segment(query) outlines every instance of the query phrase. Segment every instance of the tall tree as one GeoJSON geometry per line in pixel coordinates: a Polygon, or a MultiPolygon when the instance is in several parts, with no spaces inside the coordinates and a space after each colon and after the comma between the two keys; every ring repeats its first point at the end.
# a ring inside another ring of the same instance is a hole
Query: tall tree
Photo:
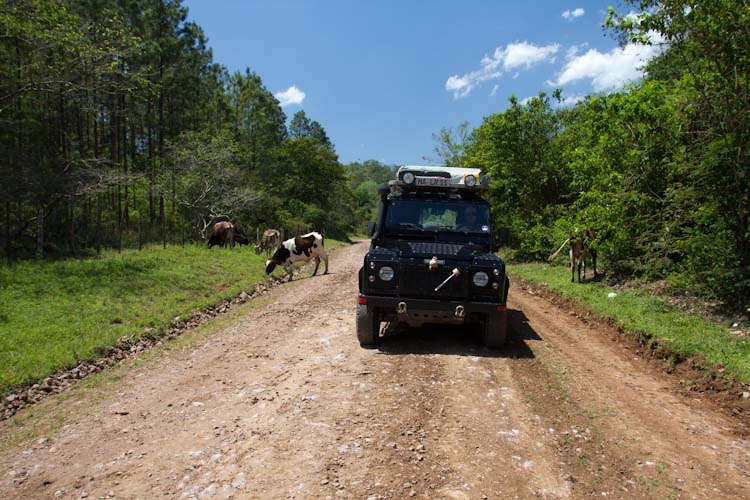
{"type": "Polygon", "coordinates": [[[290,122],[289,133],[291,138],[300,138],[304,137],[313,138],[326,147],[334,151],[334,147],[323,127],[319,122],[310,120],[306,115],[303,109],[295,113],[295,114],[290,122]]]}
{"type": "Polygon", "coordinates": [[[440,133],[433,133],[432,137],[434,145],[433,150],[440,162],[446,166],[453,167],[464,166],[466,161],[466,149],[470,141],[470,137],[469,122],[464,121],[455,128],[441,128],[440,133]]]}
{"type": "Polygon", "coordinates": [[[248,167],[251,172],[272,172],[275,164],[275,153],[287,135],[285,122],[286,118],[277,99],[266,89],[258,75],[246,69],[244,74],[237,72],[230,76],[228,83],[228,96],[233,115],[234,128],[241,146],[247,158],[248,167]]]}
{"type": "Polygon", "coordinates": [[[721,234],[723,225],[733,233],[734,250],[725,277],[735,283],[740,296],[750,296],[750,50],[750,4],[743,0],[731,0],[719,2],[702,2],[683,0],[631,0],[626,3],[637,5],[642,12],[636,16],[619,14],[611,10],[606,22],[627,40],[651,43],[663,40],[669,48],[667,54],[649,68],[661,77],[672,76],[681,99],[681,108],[688,119],[691,142],[688,148],[694,152],[689,181],[698,191],[705,189],[715,203],[717,221],[704,229],[721,234]]]}

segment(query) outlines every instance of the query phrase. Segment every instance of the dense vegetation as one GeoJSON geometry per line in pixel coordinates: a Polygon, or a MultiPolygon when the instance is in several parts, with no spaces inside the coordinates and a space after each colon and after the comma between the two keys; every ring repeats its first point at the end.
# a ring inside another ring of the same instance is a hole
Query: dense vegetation
{"type": "Polygon", "coordinates": [[[357,228],[357,209],[368,204],[357,197],[322,125],[298,110],[289,123],[275,96],[264,87],[261,77],[249,69],[232,74],[214,61],[201,27],[187,19],[187,8],[178,0],[1,0],[0,5],[0,185],[0,256],[12,257],[75,254],[92,248],[134,246],[150,241],[179,242],[202,239],[209,224],[219,215],[228,216],[248,229],[283,226],[293,230],[312,228],[334,235],[357,228]]]}
{"type": "Polygon", "coordinates": [[[462,133],[444,129],[437,138],[442,147],[435,149],[447,163],[480,166],[493,174],[492,197],[498,222],[511,227],[516,257],[544,259],[574,230],[590,227],[598,231],[597,245],[609,271],[620,276],[670,280],[670,284],[724,299],[732,306],[746,308],[750,299],[750,50],[750,4],[744,1],[700,2],[673,0],[630,1],[646,13],[636,17],[611,11],[606,23],[622,41],[663,42],[666,50],[647,65],[645,79],[618,92],[591,96],[571,107],[560,106],[561,91],[555,91],[551,97],[543,93],[523,104],[512,98],[508,110],[485,117],[484,122],[462,141],[462,133]]]}
{"type": "MultiPolygon", "coordinates": [[[[1,0],[0,5],[0,218],[0,256],[17,257],[80,253],[93,248],[131,246],[150,241],[178,242],[202,239],[209,224],[219,215],[229,216],[253,233],[256,227],[316,228],[334,236],[361,230],[374,211],[377,185],[392,176],[392,168],[372,161],[342,166],[323,126],[299,110],[289,122],[275,97],[251,69],[232,74],[214,61],[201,27],[190,21],[180,0],[1,0]]],[[[750,6],[745,1],[629,0],[642,15],[624,15],[611,11],[605,24],[623,41],[662,43],[666,50],[647,65],[645,79],[618,92],[591,96],[573,106],[563,106],[559,90],[522,103],[513,98],[505,111],[490,115],[472,132],[465,124],[435,133],[437,155],[447,163],[481,166],[494,175],[492,197],[498,222],[511,227],[517,257],[543,259],[576,228],[591,227],[598,231],[597,245],[609,271],[619,276],[669,280],[676,287],[692,288],[744,308],[750,300],[750,65],[750,6]]]]}

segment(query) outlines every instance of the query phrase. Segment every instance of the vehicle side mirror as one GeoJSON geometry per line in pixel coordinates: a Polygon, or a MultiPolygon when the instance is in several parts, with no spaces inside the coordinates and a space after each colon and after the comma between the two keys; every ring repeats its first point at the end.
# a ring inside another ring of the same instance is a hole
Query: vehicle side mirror
{"type": "Polygon", "coordinates": [[[369,221],[368,224],[368,237],[372,238],[372,237],[375,233],[377,229],[377,223],[373,221],[369,221]]]}

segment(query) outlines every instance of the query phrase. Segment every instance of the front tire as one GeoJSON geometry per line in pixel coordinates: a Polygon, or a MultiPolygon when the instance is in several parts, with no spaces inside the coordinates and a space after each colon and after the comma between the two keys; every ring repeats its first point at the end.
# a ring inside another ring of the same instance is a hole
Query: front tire
{"type": "Polygon", "coordinates": [[[380,326],[380,317],[379,312],[375,309],[363,304],[357,304],[356,317],[356,331],[360,346],[371,346],[376,344],[379,340],[380,326]]]}
{"type": "Polygon", "coordinates": [[[497,313],[489,313],[485,319],[483,341],[486,346],[492,348],[501,348],[505,343],[507,335],[507,312],[499,312],[497,313]]]}

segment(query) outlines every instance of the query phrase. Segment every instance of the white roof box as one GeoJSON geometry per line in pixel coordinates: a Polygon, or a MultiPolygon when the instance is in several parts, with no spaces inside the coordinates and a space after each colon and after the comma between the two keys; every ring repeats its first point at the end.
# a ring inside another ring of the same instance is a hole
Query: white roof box
{"type": "Polygon", "coordinates": [[[489,177],[483,174],[480,168],[429,166],[403,166],[398,169],[395,180],[389,184],[403,188],[426,189],[487,189],[490,181],[489,177]]]}

